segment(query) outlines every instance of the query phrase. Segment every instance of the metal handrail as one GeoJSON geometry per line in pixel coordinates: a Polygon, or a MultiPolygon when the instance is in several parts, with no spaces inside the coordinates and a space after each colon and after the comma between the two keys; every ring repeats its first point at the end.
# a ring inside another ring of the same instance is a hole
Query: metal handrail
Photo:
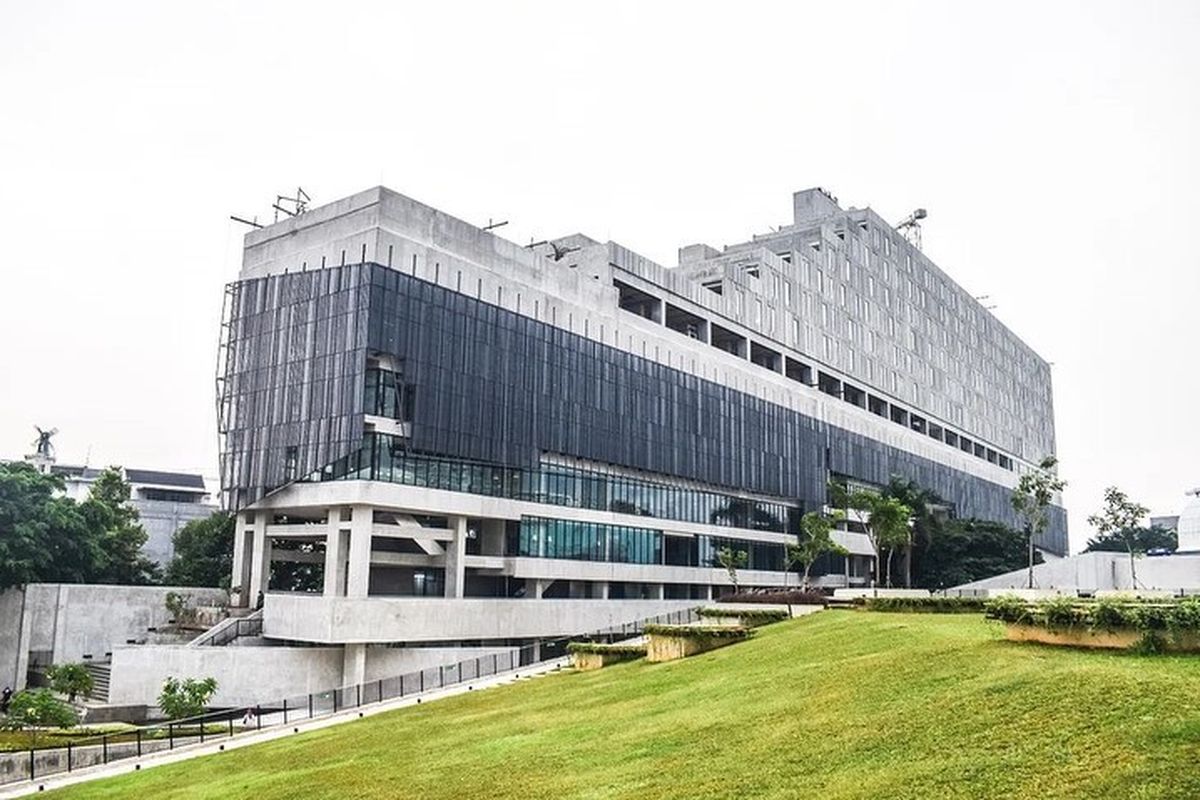
{"type": "Polygon", "coordinates": [[[27,753],[27,770],[14,780],[0,773],[0,785],[52,775],[190,745],[286,725],[301,720],[318,719],[351,709],[399,698],[418,695],[553,661],[566,655],[566,644],[572,641],[618,640],[641,634],[647,624],[682,624],[700,620],[699,611],[705,604],[583,634],[540,639],[533,644],[436,667],[431,667],[387,678],[203,714],[198,716],[143,726],[127,731],[96,735],[57,746],[0,753],[0,759],[27,753]]]}

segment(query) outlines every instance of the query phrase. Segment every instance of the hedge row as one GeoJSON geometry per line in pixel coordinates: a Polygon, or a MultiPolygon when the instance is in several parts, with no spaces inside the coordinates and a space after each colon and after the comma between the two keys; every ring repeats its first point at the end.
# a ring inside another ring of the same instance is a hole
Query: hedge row
{"type": "Polygon", "coordinates": [[[788,590],[784,591],[742,592],[721,597],[717,602],[724,603],[747,603],[809,605],[824,605],[830,600],[828,596],[819,592],[795,590],[788,590]]]}
{"type": "Polygon", "coordinates": [[[698,613],[702,617],[712,617],[721,618],[736,617],[743,620],[758,622],[771,622],[785,620],[789,617],[788,611],[781,609],[727,609],[709,607],[700,609],[698,613]]]}
{"type": "Polygon", "coordinates": [[[1104,631],[1131,630],[1143,634],[1142,649],[1155,650],[1166,634],[1177,641],[1186,633],[1200,633],[1200,598],[1187,598],[1175,601],[1136,601],[1117,599],[1103,599],[1095,601],[1084,601],[1069,597],[1058,597],[1034,603],[1027,602],[1015,597],[1001,597],[989,601],[986,608],[986,617],[1004,622],[1045,627],[1049,629],[1085,628],[1104,631]]]}
{"type": "Polygon", "coordinates": [[[1187,598],[1176,601],[1135,601],[1115,599],[1084,601],[1069,597],[1060,597],[1032,603],[1013,597],[1001,597],[989,601],[986,608],[987,617],[1007,622],[1064,628],[1081,627],[1103,630],[1127,629],[1188,632],[1200,630],[1200,598],[1187,598]]]}
{"type": "Polygon", "coordinates": [[[600,642],[569,642],[567,650],[572,653],[578,653],[638,657],[646,655],[647,649],[646,644],[611,644],[600,642]]]}
{"type": "Polygon", "coordinates": [[[966,597],[933,596],[929,597],[875,597],[857,598],[854,604],[870,611],[891,612],[943,613],[978,613],[985,610],[986,601],[982,598],[966,597]]]}
{"type": "Polygon", "coordinates": [[[655,635],[679,637],[744,639],[750,636],[751,630],[738,626],[672,625],[650,624],[645,626],[645,633],[649,635],[655,635]]]}

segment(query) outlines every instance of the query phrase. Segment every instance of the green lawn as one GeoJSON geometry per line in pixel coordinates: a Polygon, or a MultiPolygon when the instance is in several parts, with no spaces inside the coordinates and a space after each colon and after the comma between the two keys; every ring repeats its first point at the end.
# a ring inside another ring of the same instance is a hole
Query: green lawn
{"type": "Polygon", "coordinates": [[[1200,658],[1072,651],[1003,642],[1000,627],[975,615],[931,615],[830,611],[761,629],[752,640],[680,662],[652,665],[637,661],[590,673],[566,673],[415,707],[318,732],[71,789],[56,797],[440,798],[659,797],[896,798],[1200,798],[1200,658]]]}

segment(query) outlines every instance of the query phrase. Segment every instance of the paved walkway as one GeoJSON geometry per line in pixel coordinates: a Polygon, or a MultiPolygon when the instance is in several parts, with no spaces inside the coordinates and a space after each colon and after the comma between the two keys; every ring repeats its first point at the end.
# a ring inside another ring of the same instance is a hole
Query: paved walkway
{"type": "Polygon", "coordinates": [[[0,800],[24,796],[76,784],[241,748],[297,734],[338,725],[393,710],[478,690],[506,684],[556,671],[569,663],[569,658],[564,657],[453,686],[354,708],[312,720],[303,720],[265,727],[260,731],[240,734],[232,738],[214,739],[204,743],[189,745],[139,758],[129,758],[107,764],[51,775],[43,779],[0,785],[0,800]]]}

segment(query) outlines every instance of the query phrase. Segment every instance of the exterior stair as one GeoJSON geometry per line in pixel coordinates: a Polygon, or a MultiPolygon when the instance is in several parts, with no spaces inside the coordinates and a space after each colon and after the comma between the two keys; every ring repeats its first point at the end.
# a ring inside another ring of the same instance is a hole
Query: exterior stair
{"type": "Polygon", "coordinates": [[[89,696],[90,700],[101,703],[108,703],[111,669],[111,662],[93,662],[89,661],[84,663],[93,680],[93,689],[89,696]]]}

